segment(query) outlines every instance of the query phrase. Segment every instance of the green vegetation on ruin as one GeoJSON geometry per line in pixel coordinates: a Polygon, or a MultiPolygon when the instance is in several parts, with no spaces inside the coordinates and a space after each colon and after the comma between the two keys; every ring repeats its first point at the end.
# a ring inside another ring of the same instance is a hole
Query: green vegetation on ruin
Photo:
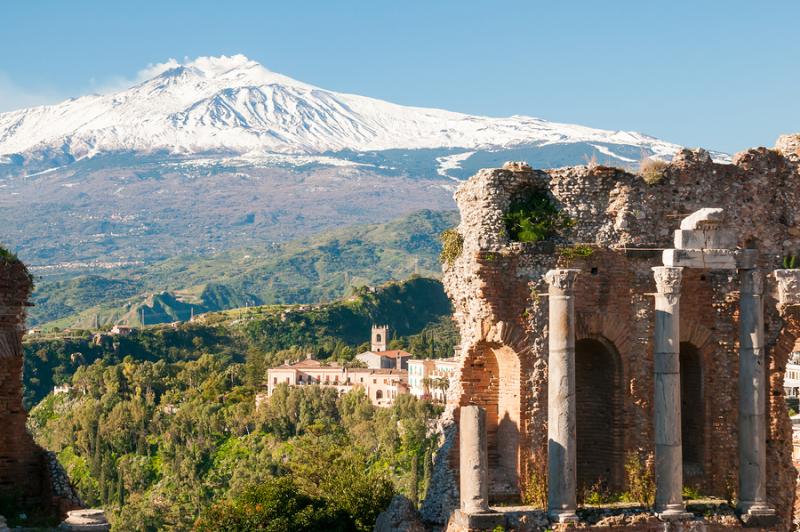
{"type": "Polygon", "coordinates": [[[442,243],[442,250],[440,254],[440,260],[443,264],[452,265],[461,254],[463,250],[463,236],[455,228],[451,228],[444,231],[440,234],[440,239],[442,243]]]}
{"type": "Polygon", "coordinates": [[[505,228],[508,235],[512,241],[533,243],[550,239],[564,230],[573,226],[574,222],[566,213],[560,210],[554,201],[545,190],[533,189],[526,191],[511,201],[509,207],[504,215],[505,228]]]}

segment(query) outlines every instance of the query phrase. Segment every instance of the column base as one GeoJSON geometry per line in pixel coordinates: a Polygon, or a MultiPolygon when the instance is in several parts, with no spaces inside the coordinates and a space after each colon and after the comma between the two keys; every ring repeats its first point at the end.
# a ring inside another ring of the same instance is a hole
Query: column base
{"type": "Polygon", "coordinates": [[[751,527],[766,527],[775,526],[777,519],[776,511],[764,502],[740,502],[737,509],[740,511],[740,518],[745,525],[751,527]]]}
{"type": "Polygon", "coordinates": [[[570,510],[549,510],[548,515],[553,522],[558,523],[578,523],[579,519],[577,515],[574,511],[570,510]]]}
{"type": "Polygon", "coordinates": [[[662,511],[657,512],[657,517],[663,521],[679,521],[690,520],[695,516],[691,513],[686,511],[684,506],[676,504],[677,505],[669,505],[662,511]]]}
{"type": "Polygon", "coordinates": [[[453,518],[456,524],[465,529],[470,530],[483,530],[485,529],[492,530],[499,526],[504,527],[506,523],[504,514],[492,511],[483,512],[467,513],[457,508],[454,512],[453,518]]]}

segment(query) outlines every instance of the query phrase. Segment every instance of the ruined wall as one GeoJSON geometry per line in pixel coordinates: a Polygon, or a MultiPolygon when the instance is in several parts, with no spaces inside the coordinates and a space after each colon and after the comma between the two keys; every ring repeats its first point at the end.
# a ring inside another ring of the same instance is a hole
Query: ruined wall
{"type": "Polygon", "coordinates": [[[65,477],[58,479],[60,468],[49,460],[44,450],[36,445],[26,428],[27,414],[22,405],[22,379],[23,357],[21,341],[24,331],[25,310],[32,287],[32,282],[24,265],[16,260],[1,259],[0,265],[0,499],[23,511],[51,512],[54,517],[59,517],[67,511],[80,506],[80,502],[68,484],[65,477]]]}
{"type": "MultiPolygon", "coordinates": [[[[568,266],[582,269],[576,285],[576,341],[586,340],[586,357],[601,355],[615,364],[602,375],[622,385],[610,399],[616,405],[610,431],[595,440],[612,459],[606,480],[615,491],[625,487],[620,463],[631,450],[645,455],[653,450],[652,404],[653,362],[652,354],[654,281],[651,267],[661,264],[661,249],[672,247],[673,232],[682,218],[703,207],[723,207],[727,216],[726,224],[737,232],[740,247],[759,248],[759,265],[766,273],[781,266],[782,257],[800,251],[800,173],[800,137],[783,137],[775,150],[760,148],[737,154],[732,164],[715,164],[704,150],[682,150],[665,169],[661,180],[651,185],[624,170],[602,167],[575,167],[541,171],[513,162],[500,169],[480,171],[456,191],[464,249],[454,264],[444,266],[444,284],[454,304],[456,320],[462,335],[460,381],[450,387],[448,409],[442,419],[443,449],[437,456],[432,485],[421,512],[428,521],[445,522],[457,500],[457,454],[455,421],[459,405],[474,403],[486,406],[490,437],[490,497],[496,500],[512,498],[546,459],[547,419],[547,307],[543,274],[551,268],[568,266]],[[515,194],[528,187],[545,189],[576,224],[569,232],[552,242],[529,244],[508,241],[502,217],[515,194]],[[591,245],[594,253],[588,258],[568,258],[562,248],[579,243],[591,245]],[[510,462],[498,456],[516,445],[517,471],[509,473],[510,462]]],[[[684,270],[681,303],[681,340],[698,360],[702,395],[687,430],[695,430],[695,463],[685,464],[685,482],[708,494],[727,496],[737,483],[738,278],[735,272],[684,270]]],[[[788,527],[794,495],[795,472],[790,460],[791,434],[781,384],[788,354],[775,346],[792,326],[777,313],[773,296],[764,298],[771,389],[768,446],[770,483],[767,497],[780,513],[783,527],[788,527]]],[[[592,394],[578,400],[591,408],[592,394]]],[[[591,393],[610,393],[598,387],[591,393]]],[[[576,354],[579,371],[581,352],[576,354]]]]}

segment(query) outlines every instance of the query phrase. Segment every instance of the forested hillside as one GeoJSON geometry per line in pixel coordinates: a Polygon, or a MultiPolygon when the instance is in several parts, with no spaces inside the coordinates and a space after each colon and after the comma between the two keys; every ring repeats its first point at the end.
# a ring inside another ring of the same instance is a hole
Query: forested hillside
{"type": "Polygon", "coordinates": [[[320,359],[334,358],[342,362],[350,360],[369,338],[372,323],[388,323],[394,332],[394,346],[407,348],[421,356],[450,357],[458,339],[450,317],[451,307],[439,280],[415,277],[406,281],[389,283],[375,289],[354,288],[350,297],[328,304],[310,305],[276,305],[244,308],[204,315],[194,322],[181,324],[175,327],[164,325],[138,329],[128,336],[106,337],[99,345],[95,344],[89,331],[76,330],[57,336],[27,336],[24,342],[25,362],[24,380],[26,405],[30,409],[57,385],[68,382],[77,369],[101,360],[108,364],[117,364],[129,355],[133,361],[164,361],[169,363],[195,359],[204,353],[241,362],[253,356],[261,357],[264,367],[288,359],[301,359],[309,353],[320,359]]]}
{"type": "Polygon", "coordinates": [[[345,295],[352,287],[377,284],[406,278],[414,273],[437,278],[441,272],[438,257],[441,247],[438,234],[458,223],[458,214],[453,211],[421,211],[388,223],[349,227],[286,243],[228,251],[212,255],[183,255],[142,267],[121,269],[109,272],[66,277],[50,275],[38,278],[28,325],[83,328],[116,323],[140,324],[143,310],[146,324],[155,324],[189,319],[192,311],[196,313],[255,305],[309,303],[334,300],[345,295]]]}
{"type": "Polygon", "coordinates": [[[25,343],[25,399],[32,408],[29,425],[39,444],[54,451],[87,504],[105,507],[117,530],[263,530],[268,523],[281,523],[294,530],[370,530],[377,515],[395,492],[417,500],[427,487],[434,443],[428,431],[438,412],[436,406],[402,395],[392,409],[374,408],[361,391],[338,397],[335,391],[317,387],[281,388],[257,411],[254,404],[269,367],[308,356],[347,363],[367,345],[372,323],[388,323],[394,332],[390,347],[405,348],[421,356],[450,356],[458,339],[450,318],[450,305],[439,280],[414,278],[373,288],[356,288],[349,297],[329,304],[251,307],[204,315],[192,323],[144,328],[126,336],[106,336],[98,342],[76,330],[67,338],[29,338],[25,343]],[[53,384],[69,384],[67,393],[50,394],[53,384]]]}
{"type": "Polygon", "coordinates": [[[318,387],[280,388],[256,411],[254,396],[259,384],[258,369],[249,361],[240,363],[228,358],[206,354],[195,360],[174,363],[126,360],[119,364],[95,363],[79,368],[72,378],[72,392],[49,396],[31,412],[30,426],[39,443],[55,452],[87,504],[105,508],[116,531],[189,530],[203,513],[197,528],[204,530],[263,530],[272,522],[272,530],[352,530],[370,532],[376,517],[396,491],[417,500],[427,487],[434,443],[426,430],[438,413],[435,407],[405,394],[389,409],[374,408],[362,391],[338,396],[334,390],[318,387]],[[302,513],[286,503],[289,496],[307,501],[308,507],[302,513]],[[301,520],[306,526],[274,528],[275,523],[296,523],[301,520]],[[282,486],[278,501],[268,487],[282,486]]]}

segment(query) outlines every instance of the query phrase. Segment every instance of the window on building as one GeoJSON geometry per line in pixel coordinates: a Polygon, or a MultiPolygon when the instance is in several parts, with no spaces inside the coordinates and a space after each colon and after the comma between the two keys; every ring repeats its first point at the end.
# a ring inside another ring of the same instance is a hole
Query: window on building
{"type": "Polygon", "coordinates": [[[273,384],[277,384],[277,377],[273,377],[273,384]]]}
{"type": "Polygon", "coordinates": [[[383,393],[381,390],[377,390],[376,393],[376,399],[380,400],[381,399],[383,398],[383,393]]]}

